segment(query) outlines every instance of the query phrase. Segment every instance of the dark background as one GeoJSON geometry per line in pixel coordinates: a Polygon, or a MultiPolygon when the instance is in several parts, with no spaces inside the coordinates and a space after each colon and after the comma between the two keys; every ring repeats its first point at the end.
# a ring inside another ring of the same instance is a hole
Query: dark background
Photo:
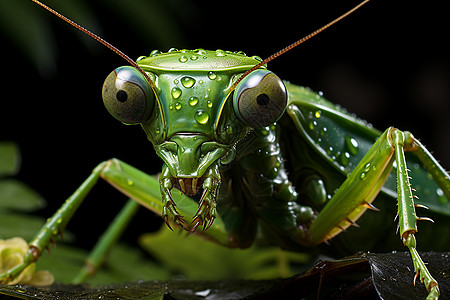
{"type": "MultiPolygon", "coordinates": [[[[81,183],[98,163],[115,156],[151,174],[160,172],[161,163],[139,126],[125,126],[113,119],[104,108],[101,98],[101,87],[105,78],[113,69],[127,63],[112,52],[92,41],[39,7],[26,0],[1,0],[0,36],[2,55],[1,65],[0,140],[15,140],[22,149],[22,170],[18,176],[44,196],[50,205],[42,214],[49,217],[81,183]]],[[[270,63],[268,67],[282,78],[324,93],[325,97],[372,123],[381,130],[393,125],[403,130],[410,130],[432,151],[445,167],[450,167],[449,143],[450,123],[450,74],[448,10],[445,2],[435,0],[418,2],[373,0],[356,13],[301,46],[270,63]]],[[[145,1],[127,0],[130,6],[145,3],[145,7],[128,10],[111,1],[75,1],[85,9],[80,11],[70,6],[75,0],[64,0],[64,5],[53,0],[47,3],[61,6],[60,12],[97,33],[133,58],[148,54],[154,49],[166,50],[172,47],[238,50],[265,58],[288,44],[313,31],[356,5],[359,1],[276,1],[272,2],[188,1],[145,1]]],[[[92,244],[124,202],[125,198],[102,182],[87,200],[68,228],[79,235],[89,227],[91,232],[83,240],[88,244],[92,244]]],[[[127,235],[132,238],[159,225],[159,218],[143,210],[127,235]]]]}

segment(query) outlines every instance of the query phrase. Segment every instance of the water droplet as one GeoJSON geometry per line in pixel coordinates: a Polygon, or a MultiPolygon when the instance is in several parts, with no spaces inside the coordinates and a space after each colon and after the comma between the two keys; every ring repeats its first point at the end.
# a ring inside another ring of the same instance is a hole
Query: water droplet
{"type": "Polygon", "coordinates": [[[317,127],[317,122],[315,121],[311,121],[309,124],[309,127],[312,131],[315,127],[316,125],[317,127]]]}
{"type": "Polygon", "coordinates": [[[176,48],[171,48],[167,51],[170,52],[175,52],[179,50],[176,48]]]}
{"type": "Polygon", "coordinates": [[[362,172],[364,173],[361,173],[360,178],[363,180],[365,180],[366,176],[366,173],[362,172]]]}
{"type": "Polygon", "coordinates": [[[192,55],[191,58],[191,60],[195,61],[196,59],[197,61],[198,57],[197,55],[192,55]]]}
{"type": "Polygon", "coordinates": [[[212,80],[216,79],[217,75],[216,76],[215,72],[211,71],[209,72],[208,73],[208,78],[212,80]]]}
{"type": "Polygon", "coordinates": [[[181,108],[181,103],[177,102],[176,104],[175,102],[175,106],[176,110],[180,110],[181,108]]]}
{"type": "Polygon", "coordinates": [[[198,48],[196,53],[199,55],[206,55],[207,53],[205,50],[200,48],[199,50],[198,48]]]}
{"type": "Polygon", "coordinates": [[[207,112],[203,110],[198,110],[195,115],[195,117],[194,117],[197,122],[201,124],[206,124],[208,122],[209,118],[209,116],[207,112]]]}
{"type": "Polygon", "coordinates": [[[212,101],[210,100],[207,101],[207,105],[210,109],[212,106],[212,101]]]}
{"type": "Polygon", "coordinates": [[[350,158],[350,154],[347,152],[343,152],[340,157],[341,164],[344,166],[347,166],[349,163],[350,158]]]}
{"type": "Polygon", "coordinates": [[[320,135],[323,136],[326,134],[327,130],[327,128],[325,127],[323,127],[320,132],[320,135]]]}
{"type": "Polygon", "coordinates": [[[62,222],[62,218],[58,218],[57,220],[57,224],[61,224],[62,222]]]}
{"type": "Polygon", "coordinates": [[[315,116],[317,119],[321,117],[321,112],[320,111],[316,111],[315,114],[315,116]]]}
{"type": "Polygon", "coordinates": [[[199,100],[197,97],[190,97],[189,100],[189,104],[190,106],[194,106],[197,105],[197,104],[199,100]]]}
{"type": "Polygon", "coordinates": [[[181,89],[177,87],[173,87],[171,91],[172,96],[174,99],[178,99],[181,95],[182,93],[181,89]]]}
{"type": "Polygon", "coordinates": [[[330,146],[327,150],[327,154],[330,155],[331,155],[331,154],[333,151],[334,150],[333,147],[330,146]]]}
{"type": "Polygon", "coordinates": [[[436,191],[436,195],[437,193],[439,203],[444,205],[448,203],[448,201],[445,195],[444,194],[443,190],[441,188],[437,188],[436,191]]]}
{"type": "Polygon", "coordinates": [[[195,83],[196,82],[194,78],[187,76],[186,76],[181,79],[181,81],[182,85],[186,88],[191,88],[195,83]]]}
{"type": "Polygon", "coordinates": [[[359,145],[357,141],[353,138],[349,136],[346,136],[345,138],[347,149],[349,150],[350,154],[355,155],[358,153],[359,149],[359,145]]]}
{"type": "Polygon", "coordinates": [[[224,51],[220,49],[219,49],[217,50],[216,51],[216,56],[221,57],[226,56],[226,55],[225,51],[224,51]]]}
{"type": "Polygon", "coordinates": [[[158,50],[155,50],[151,51],[151,52],[149,56],[152,57],[160,54],[162,53],[158,50]]]}
{"type": "Polygon", "coordinates": [[[130,179],[128,179],[127,182],[128,185],[130,186],[134,185],[134,182],[130,179]]]}
{"type": "Polygon", "coordinates": [[[182,55],[179,59],[179,61],[183,63],[188,61],[188,57],[184,55],[182,55]]]}
{"type": "Polygon", "coordinates": [[[365,166],[364,170],[365,172],[369,172],[370,171],[371,163],[367,163],[365,166]]]}

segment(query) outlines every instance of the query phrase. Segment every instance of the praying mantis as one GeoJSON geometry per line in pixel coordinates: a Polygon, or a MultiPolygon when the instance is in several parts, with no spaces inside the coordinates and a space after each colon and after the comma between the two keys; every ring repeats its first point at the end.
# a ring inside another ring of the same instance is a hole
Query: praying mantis
{"type": "MultiPolygon", "coordinates": [[[[178,142],[174,140],[169,143],[156,150],[166,163],[166,167],[163,170],[163,175],[160,180],[162,185],[164,188],[162,193],[165,206],[160,210],[164,209],[163,214],[168,224],[174,226],[172,221],[181,226],[187,227],[180,216],[171,198],[173,195],[169,192],[174,187],[174,183],[180,189],[184,191],[186,194],[191,195],[197,194],[198,190],[202,190],[198,187],[201,183],[203,186],[203,193],[209,190],[213,190],[213,194],[202,194],[198,200],[202,203],[208,203],[204,206],[200,205],[200,209],[197,214],[196,210],[192,215],[196,215],[199,218],[194,218],[193,228],[187,228],[190,230],[195,229],[197,225],[205,229],[205,235],[209,232],[214,232],[214,224],[216,224],[220,221],[214,219],[218,217],[217,212],[214,211],[214,202],[215,194],[218,193],[219,186],[218,182],[222,181],[222,187],[228,183],[223,183],[222,176],[219,171],[211,169],[211,165],[205,165],[205,170],[201,170],[206,173],[206,170],[210,170],[209,175],[204,178],[202,174],[191,175],[183,177],[178,174],[179,170],[169,168],[177,163],[176,159],[170,159],[176,151],[173,150],[174,142],[179,147],[183,140],[187,141],[192,137],[183,133],[190,132],[185,128],[179,132],[184,132],[178,135],[175,133],[168,134],[170,136],[179,138],[178,142]],[[194,179],[189,180],[183,179],[175,179],[178,178],[186,178],[184,177],[197,178],[195,182],[194,179]],[[190,185],[190,189],[186,188],[190,185]],[[211,226],[207,231],[206,229],[211,226]]],[[[158,72],[151,68],[152,63],[150,63],[152,56],[156,60],[160,55],[176,62],[178,61],[179,67],[182,68],[183,65],[179,64],[187,62],[190,60],[194,61],[193,56],[197,56],[196,62],[199,57],[206,59],[213,56],[220,57],[229,57],[223,59],[245,60],[246,62],[242,65],[231,65],[237,69],[233,69],[236,73],[242,75],[244,71],[250,69],[252,65],[258,65],[258,59],[250,57],[248,58],[243,58],[242,54],[236,53],[235,54],[226,52],[201,50],[200,48],[192,51],[172,51],[166,54],[154,52],[153,55],[146,58],[142,58],[142,63],[146,63],[146,59],[149,60],[147,72],[156,73],[160,76],[158,72]],[[187,60],[183,62],[186,58],[187,60]]],[[[330,108],[335,109],[319,95],[306,90],[302,90],[295,86],[287,83],[283,84],[279,84],[281,90],[283,90],[282,86],[284,85],[288,93],[290,93],[288,97],[290,99],[294,98],[298,95],[307,95],[307,97],[317,97],[319,105],[307,113],[305,123],[302,123],[301,113],[297,112],[294,107],[289,111],[292,119],[297,120],[293,123],[297,124],[297,131],[304,133],[311,129],[312,133],[320,127],[319,120],[324,119],[326,114],[325,110],[330,108]],[[315,109],[320,107],[323,109],[315,109]]],[[[323,157],[328,158],[328,162],[334,166],[338,156],[341,161],[336,167],[338,172],[350,173],[345,167],[349,166],[352,155],[358,157],[358,159],[362,159],[360,155],[371,147],[364,147],[362,142],[350,135],[342,137],[341,141],[345,142],[348,148],[346,153],[342,151],[338,154],[332,155],[332,153],[336,148],[329,145],[327,149],[324,148],[324,154],[319,150],[317,150],[323,157]],[[363,147],[365,151],[362,151],[363,147]],[[354,154],[351,152],[357,152],[354,154]]],[[[208,71],[205,78],[196,77],[198,74],[192,75],[187,71],[188,73],[178,79],[177,78],[171,78],[171,82],[174,84],[182,84],[178,87],[183,94],[182,86],[187,89],[191,88],[196,84],[200,84],[200,81],[207,82],[207,80],[216,80],[209,77],[217,76],[217,74],[208,74],[211,72],[216,73],[225,72],[224,67],[215,69],[213,68],[208,69],[204,67],[201,67],[208,71]],[[174,83],[177,79],[179,83],[174,83]]],[[[217,152],[217,153],[223,161],[223,165],[229,164],[234,160],[235,152],[234,148],[238,143],[241,143],[241,139],[245,144],[245,140],[248,135],[251,136],[250,132],[246,132],[244,127],[240,128],[236,131],[244,135],[242,136],[236,136],[237,142],[230,147],[221,148],[216,145],[208,144],[211,141],[201,141],[201,146],[210,147],[223,150],[217,152]]],[[[361,180],[366,180],[370,178],[365,179],[368,174],[384,168],[384,164],[392,164],[393,160],[387,159],[388,155],[382,156],[380,161],[373,161],[370,159],[359,167],[356,166],[356,162],[351,163],[352,168],[356,167],[360,173],[358,175],[361,180]],[[364,178],[362,177],[364,173],[364,178]]],[[[384,146],[391,143],[396,145],[396,153],[401,153],[401,146],[406,146],[403,144],[404,134],[394,129],[389,129],[380,141],[381,145],[384,146]],[[395,139],[396,143],[392,143],[395,139]]],[[[229,84],[222,87],[223,90],[227,90],[227,93],[221,97],[225,99],[230,98],[233,92],[240,91],[237,82],[239,77],[232,78],[231,74],[218,75],[223,81],[229,80],[229,84]],[[232,86],[236,83],[235,87],[232,86]]],[[[245,116],[243,116],[239,113],[239,109],[235,108],[234,113],[239,117],[236,117],[248,127],[255,128],[266,127],[267,132],[265,134],[262,130],[259,134],[275,135],[275,128],[270,128],[269,124],[262,123],[254,124],[249,123],[245,116]]],[[[295,212],[293,214],[299,215],[304,213],[306,218],[301,221],[303,225],[316,222],[315,213],[311,215],[311,211],[307,208],[298,208],[292,205],[292,209],[288,209],[295,212]]],[[[435,173],[435,180],[439,182],[441,186],[434,189],[440,188],[441,193],[448,193],[448,176],[442,169],[437,173],[435,173]]],[[[339,222],[330,225],[338,229],[331,229],[336,231],[332,232],[326,229],[322,229],[319,227],[318,231],[321,232],[325,231],[329,232],[331,236],[339,233],[341,229],[353,224],[353,217],[347,220],[347,216],[341,217],[341,221],[345,220],[344,225],[339,222]]],[[[182,110],[177,108],[177,102],[170,104],[168,103],[166,108],[163,108],[163,100],[159,102],[157,101],[153,106],[154,111],[159,111],[154,107],[159,107],[161,116],[165,115],[165,110],[170,111],[182,110]],[[171,104],[173,108],[169,108],[171,104]]],[[[365,137],[371,140],[375,140],[379,133],[369,128],[368,125],[352,117],[355,124],[366,128],[365,137]]],[[[247,239],[248,236],[240,237],[239,230],[237,232],[233,232],[233,243],[237,243],[234,245],[246,246],[245,243],[249,243],[252,241],[247,239]]],[[[315,186],[325,187],[326,193],[324,194],[325,198],[331,198],[339,193],[333,194],[326,189],[330,187],[322,186],[324,181],[332,179],[322,178],[311,180],[315,186]],[[318,181],[322,181],[322,184],[318,181]]],[[[213,119],[211,115],[206,113],[204,114],[200,113],[197,109],[195,116],[199,116],[194,125],[200,124],[204,125],[209,122],[209,118],[213,119]],[[207,114],[208,118],[205,118],[207,114]]],[[[432,289],[432,296],[437,294],[437,285],[430,285],[426,282],[434,282],[431,276],[427,274],[423,275],[419,274],[425,277],[426,284],[428,285],[428,288],[432,289]]],[[[406,233],[406,236],[402,236],[407,244],[412,248],[414,243],[408,234],[411,231],[415,231],[415,229],[409,229],[405,231],[401,228],[402,235],[406,233]]],[[[406,171],[406,167],[401,167],[398,162],[396,170],[400,170],[399,180],[405,184],[404,186],[409,187],[407,178],[402,176],[402,172],[406,171]]],[[[267,73],[264,71],[258,75],[259,81],[269,80],[271,82],[275,80],[272,76],[273,73],[267,73]]],[[[323,125],[318,132],[315,132],[316,136],[314,138],[316,142],[320,143],[319,139],[324,139],[323,136],[325,136],[324,128],[329,128],[323,125]]],[[[223,107],[218,109],[221,113],[215,119],[216,121],[214,126],[218,128],[220,117],[223,110],[225,115],[227,113],[227,109],[231,111],[231,108],[227,108],[223,103],[223,107]]],[[[406,140],[408,140],[410,144],[406,148],[410,150],[419,144],[407,134],[406,140]],[[412,144],[411,141],[415,141],[412,144]]],[[[178,91],[172,87],[165,92],[174,99],[178,99],[181,95],[176,98],[178,91]]],[[[159,137],[155,140],[153,137],[148,139],[150,139],[158,145],[162,145],[166,138],[159,137]]],[[[128,76],[140,84],[146,81],[141,78],[139,80],[139,75],[126,75],[128,76]]],[[[159,128],[159,134],[164,131],[160,128],[164,128],[169,122],[162,119],[159,128]]],[[[323,239],[328,239],[328,233],[325,237],[312,239],[311,243],[315,244],[323,239]]],[[[112,164],[118,166],[117,170],[122,170],[127,168],[126,166],[119,163],[114,162],[112,164]]],[[[224,132],[230,131],[227,133],[230,135],[235,133],[232,126],[228,124],[229,126],[224,132]]],[[[158,124],[155,126],[151,126],[150,129],[144,129],[148,132],[152,130],[158,131],[158,124]]],[[[151,94],[151,90],[156,91],[160,87],[152,86],[151,89],[146,91],[147,94],[151,94]]],[[[133,123],[134,119],[122,119],[121,121],[128,123],[133,123]]],[[[161,71],[169,73],[169,67],[161,67],[161,71]]],[[[429,161],[430,157],[424,152],[423,160],[429,161]]],[[[181,169],[188,169],[194,167],[187,165],[182,166],[180,163],[181,169]]],[[[215,237],[219,240],[226,245],[227,240],[220,239],[224,237],[215,237]]],[[[206,107],[202,108],[202,112],[208,111],[208,102],[206,102],[206,107]]],[[[321,218],[329,219],[332,213],[326,214],[321,218]]],[[[281,167],[283,161],[277,161],[278,165],[277,168],[281,167]]],[[[186,163],[191,164],[194,159],[188,159],[186,163]]],[[[211,133],[204,133],[201,137],[211,135],[211,133]]],[[[388,175],[381,172],[379,176],[384,177],[388,175]]],[[[336,109],[337,112],[347,115],[343,111],[336,109]]],[[[134,180],[127,181],[126,184],[130,185],[129,182],[134,184],[134,180]]],[[[417,269],[424,270],[424,266],[420,265],[417,269]]],[[[397,161],[401,160],[401,155],[395,158],[397,161]]],[[[342,196],[336,196],[335,199],[346,198],[342,196]]],[[[123,72],[131,72],[130,69],[124,69],[123,72]]],[[[309,145],[314,148],[314,140],[309,145]]],[[[197,97],[194,95],[190,95],[189,99],[197,97]]],[[[292,197],[295,193],[293,191],[289,191],[292,197]]],[[[117,70],[116,77],[122,71],[117,70]]],[[[352,189],[345,188],[344,193],[352,189]]],[[[409,223],[401,226],[413,226],[409,223]]],[[[286,240],[284,238],[280,238],[282,243],[286,240]]],[[[334,222],[326,220],[325,223],[332,223],[334,222]]],[[[268,216],[265,220],[269,220],[272,216],[268,216]]],[[[248,77],[244,77],[241,81],[245,83],[244,80],[248,77]]],[[[376,180],[377,184],[381,184],[381,181],[376,180]]],[[[245,185],[249,186],[250,183],[246,181],[245,185]]],[[[213,97],[208,92],[206,96],[213,97]]],[[[341,202],[336,200],[332,203],[339,203],[341,202]]],[[[266,101],[265,99],[261,99],[262,103],[266,101]]],[[[417,253],[412,255],[417,258],[417,253]]],[[[220,63],[215,61],[214,63],[220,65],[220,63]]],[[[104,93],[108,94],[109,92],[104,90],[104,93]]],[[[150,117],[144,114],[146,119],[150,117]]],[[[181,151],[177,155],[182,156],[181,151]]],[[[55,218],[55,222],[60,219],[59,218],[55,218]]],[[[232,230],[228,230],[228,234],[232,232],[232,230]]],[[[196,103],[194,106],[199,105],[197,101],[196,103]]],[[[240,107],[237,103],[235,107],[240,107]]],[[[114,112],[114,108],[109,110],[114,112]]],[[[187,153],[192,153],[192,151],[187,151],[187,153]]],[[[434,162],[433,160],[433,165],[438,165],[434,162]]],[[[232,218],[237,220],[237,216],[232,218]]],[[[321,206],[319,203],[314,205],[321,206]]],[[[287,187],[285,188],[288,190],[291,188],[287,187]]],[[[265,214],[262,211],[260,215],[265,214]]],[[[357,184],[358,187],[363,185],[357,184]]],[[[235,100],[238,104],[239,100],[235,100]]],[[[152,112],[144,112],[150,114],[152,112]]],[[[302,182],[300,178],[298,182],[302,182]]],[[[410,196],[406,196],[403,198],[407,198],[410,196]]],[[[322,222],[318,222],[315,224],[319,224],[322,222]]],[[[291,245],[286,245],[284,246],[288,247],[291,245]]],[[[365,205],[365,202],[360,202],[365,205]]],[[[188,68],[185,70],[192,70],[188,68]]],[[[157,95],[159,92],[155,92],[157,95]]],[[[192,102],[194,103],[195,98],[192,102]]],[[[130,187],[131,190],[134,189],[130,187]]],[[[309,242],[306,242],[307,245],[309,242]]],[[[237,155],[238,159],[239,155],[237,155]]]]}

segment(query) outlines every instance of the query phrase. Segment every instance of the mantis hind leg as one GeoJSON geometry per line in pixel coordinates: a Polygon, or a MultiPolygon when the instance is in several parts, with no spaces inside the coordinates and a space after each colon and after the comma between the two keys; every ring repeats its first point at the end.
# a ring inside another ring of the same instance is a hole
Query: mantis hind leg
{"type": "Polygon", "coordinates": [[[109,251],[119,239],[126,228],[138,210],[140,205],[134,200],[130,199],[108,227],[94,247],[86,260],[85,266],[81,269],[79,273],[72,281],[73,284],[79,284],[85,281],[89,277],[95,274],[95,273],[102,265],[106,257],[106,255],[109,251]]]}
{"type": "Polygon", "coordinates": [[[307,234],[306,243],[312,245],[318,244],[335,236],[351,225],[356,225],[356,220],[368,209],[374,209],[371,203],[379,193],[391,170],[394,160],[397,164],[396,172],[397,176],[398,210],[398,214],[400,238],[410,251],[416,273],[414,280],[419,276],[429,292],[428,299],[436,299],[439,295],[439,289],[437,281],[430,274],[416,249],[415,233],[417,232],[417,220],[425,219],[416,217],[414,199],[408,174],[404,152],[411,151],[417,155],[430,172],[435,180],[446,195],[450,190],[448,183],[448,176],[423,146],[408,133],[404,133],[394,128],[389,128],[378,139],[338,190],[313,222],[307,234]]]}

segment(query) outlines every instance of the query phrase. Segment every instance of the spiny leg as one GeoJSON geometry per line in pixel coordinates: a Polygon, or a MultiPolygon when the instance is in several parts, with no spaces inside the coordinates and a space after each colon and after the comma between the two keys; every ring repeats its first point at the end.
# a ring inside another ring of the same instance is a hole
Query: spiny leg
{"type": "Polygon", "coordinates": [[[421,220],[416,215],[415,210],[414,201],[408,174],[406,162],[404,154],[405,140],[406,142],[405,136],[400,130],[394,130],[391,135],[395,149],[397,168],[397,182],[398,204],[398,209],[400,236],[405,246],[407,246],[411,254],[416,275],[414,278],[414,285],[417,277],[420,276],[420,280],[424,283],[429,293],[427,299],[437,299],[440,293],[437,281],[432,277],[425,265],[416,249],[416,243],[415,234],[417,231],[417,220],[421,220]]]}
{"type": "MultiPolygon", "coordinates": [[[[65,202],[38,232],[29,244],[29,249],[25,255],[22,263],[0,275],[0,283],[7,283],[15,278],[30,264],[36,261],[50,242],[55,241],[59,234],[63,231],[73,215],[100,177],[105,180],[117,189],[140,204],[160,215],[162,211],[161,195],[159,189],[159,181],[155,178],[131,166],[116,159],[100,163],[92,173],[82,184],[65,202]]],[[[221,244],[227,244],[228,242],[223,223],[220,219],[217,219],[208,231],[199,233],[221,244]]],[[[186,215],[194,215],[198,208],[197,204],[189,198],[174,193],[174,201],[177,202],[179,211],[186,215]]],[[[95,254],[98,258],[114,243],[106,242],[100,247],[103,249],[100,254],[95,254]]],[[[119,230],[123,227],[119,225],[119,230]]]]}
{"type": "Polygon", "coordinates": [[[185,229],[184,220],[182,215],[177,211],[176,204],[172,196],[171,191],[173,187],[172,181],[172,177],[168,168],[164,163],[162,172],[159,180],[160,186],[160,192],[162,196],[162,217],[169,229],[173,230],[170,224],[170,220],[173,220],[174,223],[185,229]]]}
{"type": "Polygon", "coordinates": [[[23,263],[19,264],[0,275],[0,283],[7,283],[15,278],[29,265],[37,260],[43,251],[48,246],[51,241],[55,241],[58,235],[62,232],[73,215],[85,198],[89,192],[97,182],[100,177],[100,173],[106,164],[107,163],[101,163],[94,169],[92,173],[82,184],[65,202],[57,212],[52,217],[48,219],[46,223],[38,232],[34,238],[30,241],[28,250],[23,259],[23,263]]]}
{"type": "Polygon", "coordinates": [[[447,199],[450,199],[450,176],[438,162],[424,146],[409,132],[404,132],[405,138],[405,145],[404,150],[412,153],[418,158],[428,171],[431,175],[434,181],[436,182],[443,192],[447,199]]]}
{"type": "Polygon", "coordinates": [[[198,226],[203,225],[203,231],[206,231],[213,223],[216,218],[216,201],[215,203],[216,194],[219,188],[219,183],[221,179],[219,169],[217,164],[213,167],[208,169],[206,176],[202,186],[203,188],[203,193],[198,206],[199,206],[197,211],[194,216],[192,222],[193,226],[190,232],[195,232],[198,226]]]}
{"type": "Polygon", "coordinates": [[[355,221],[368,209],[376,209],[371,203],[377,196],[388,176],[391,170],[394,160],[394,150],[389,141],[390,128],[384,132],[372,146],[325,206],[320,212],[309,229],[305,243],[308,245],[317,245],[337,235],[350,226],[355,225],[355,221]]]}

